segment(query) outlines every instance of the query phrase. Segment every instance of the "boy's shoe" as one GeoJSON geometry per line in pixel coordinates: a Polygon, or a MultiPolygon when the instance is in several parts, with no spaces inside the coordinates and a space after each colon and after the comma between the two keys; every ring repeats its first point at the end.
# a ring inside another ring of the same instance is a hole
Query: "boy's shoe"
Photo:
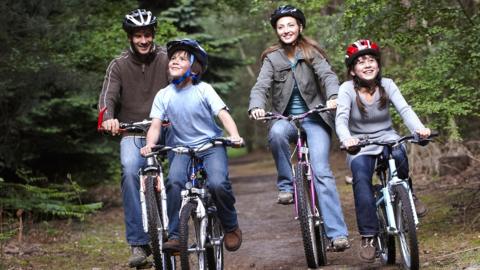
{"type": "Polygon", "coordinates": [[[224,240],[225,249],[229,251],[235,251],[239,249],[241,245],[242,241],[242,232],[238,226],[236,229],[230,232],[225,233],[224,240]]]}
{"type": "Polygon", "coordinates": [[[163,250],[166,251],[179,251],[180,249],[180,244],[179,239],[175,239],[177,238],[173,239],[169,239],[167,242],[163,243],[163,250]]]}
{"type": "Polygon", "coordinates": [[[362,237],[361,243],[361,247],[359,252],[359,256],[362,261],[367,262],[369,263],[374,262],[376,255],[376,249],[374,245],[374,237],[362,237]]]}
{"type": "Polygon", "coordinates": [[[350,244],[348,238],[344,236],[342,236],[337,238],[332,241],[332,245],[333,251],[340,252],[341,252],[349,248],[350,248],[350,244]]]}
{"type": "Polygon", "coordinates": [[[140,245],[142,246],[131,246],[131,256],[130,256],[128,261],[129,267],[133,268],[134,267],[138,267],[146,264],[147,262],[147,257],[151,254],[149,246],[145,245],[140,245]]]}
{"type": "Polygon", "coordinates": [[[278,195],[277,202],[279,204],[288,205],[293,203],[293,193],[284,191],[280,191],[278,195]]]}
{"type": "Polygon", "coordinates": [[[422,202],[420,200],[415,194],[411,194],[413,195],[413,199],[415,207],[415,211],[416,211],[418,217],[423,217],[427,215],[428,210],[425,204],[422,202]]]}

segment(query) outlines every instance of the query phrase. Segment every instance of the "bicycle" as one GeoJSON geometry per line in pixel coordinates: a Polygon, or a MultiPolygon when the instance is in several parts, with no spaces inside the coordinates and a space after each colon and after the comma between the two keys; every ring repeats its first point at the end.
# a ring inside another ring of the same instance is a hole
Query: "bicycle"
{"type": "Polygon", "coordinates": [[[398,241],[404,269],[419,269],[419,256],[418,241],[416,231],[419,224],[419,220],[416,212],[412,195],[412,191],[408,179],[402,179],[398,177],[396,164],[392,154],[392,150],[407,142],[416,143],[421,145],[425,144],[439,134],[432,134],[428,139],[420,139],[418,134],[404,136],[395,140],[384,141],[374,140],[370,140],[366,138],[361,139],[358,144],[349,150],[342,145],[340,149],[348,151],[353,154],[359,151],[361,147],[369,145],[377,145],[386,147],[387,151],[387,159],[384,158],[383,153],[378,155],[375,171],[380,183],[374,186],[377,215],[379,223],[379,231],[376,244],[377,255],[384,264],[394,264],[396,260],[396,254],[395,237],[398,241]]]}
{"type": "Polygon", "coordinates": [[[294,190],[294,202],[296,217],[294,218],[299,220],[307,264],[309,268],[316,268],[327,264],[327,260],[328,240],[325,231],[323,217],[317,199],[317,195],[314,184],[311,165],[309,159],[309,151],[306,138],[306,134],[301,125],[301,120],[314,113],[320,113],[332,110],[331,108],[327,108],[319,105],[314,108],[302,114],[285,116],[277,113],[267,112],[264,117],[257,118],[256,120],[263,120],[268,121],[282,119],[290,121],[297,130],[297,139],[296,146],[291,157],[292,170],[294,178],[293,184],[294,190]],[[297,158],[297,162],[293,163],[293,157],[296,153],[297,158]]]}
{"type": "Polygon", "coordinates": [[[198,267],[198,269],[214,269],[218,270],[223,269],[224,264],[223,257],[223,242],[224,232],[217,214],[217,209],[207,187],[208,183],[208,178],[205,171],[202,159],[197,156],[198,153],[219,145],[237,147],[241,147],[240,145],[236,145],[226,138],[216,138],[198,148],[194,148],[187,146],[182,146],[170,147],[170,150],[178,154],[186,154],[190,156],[190,163],[188,168],[189,176],[184,189],[181,193],[182,199],[180,214],[179,228],[180,256],[180,264],[182,269],[187,270],[191,267],[198,267]]]}
{"type": "MultiPolygon", "coordinates": [[[[166,147],[153,148],[151,153],[145,156],[146,160],[146,165],[139,170],[140,182],[140,197],[142,216],[143,230],[150,236],[150,248],[152,252],[154,266],[156,270],[171,269],[175,269],[175,257],[170,253],[163,251],[162,245],[168,238],[168,227],[167,200],[162,165],[165,154],[169,149],[166,147]]],[[[131,123],[120,123],[120,132],[129,132],[146,134],[152,122],[148,120],[131,123]]],[[[99,131],[104,131],[101,127],[103,113],[100,112],[97,129],[99,131]]],[[[140,149],[142,145],[137,146],[140,149]]]]}

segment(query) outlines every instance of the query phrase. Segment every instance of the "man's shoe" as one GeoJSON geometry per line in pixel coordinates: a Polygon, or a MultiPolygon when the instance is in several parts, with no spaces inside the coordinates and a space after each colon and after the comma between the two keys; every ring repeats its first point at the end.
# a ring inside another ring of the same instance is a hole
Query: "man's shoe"
{"type": "Polygon", "coordinates": [[[147,258],[150,254],[150,250],[148,246],[144,245],[145,246],[131,246],[131,255],[129,258],[128,263],[130,268],[138,267],[146,264],[147,262],[147,258]]]}
{"type": "Polygon", "coordinates": [[[414,195],[416,194],[413,194],[413,199],[415,207],[415,211],[416,211],[418,217],[423,217],[427,215],[428,210],[426,206],[423,202],[421,202],[419,198],[414,195]]]}
{"type": "Polygon", "coordinates": [[[362,261],[367,262],[369,263],[374,262],[376,255],[376,249],[374,245],[374,237],[362,237],[361,243],[361,247],[359,252],[359,256],[362,261]]]}
{"type": "Polygon", "coordinates": [[[234,231],[229,232],[225,233],[224,240],[225,249],[229,251],[235,251],[239,249],[241,245],[242,241],[242,232],[238,226],[234,231]]]}
{"type": "Polygon", "coordinates": [[[169,239],[167,242],[163,243],[163,250],[166,251],[179,251],[180,249],[180,243],[178,239],[169,239]]]}
{"type": "Polygon", "coordinates": [[[348,238],[344,236],[342,236],[333,240],[332,243],[333,251],[340,252],[341,252],[349,248],[350,248],[350,244],[348,238]]]}
{"type": "Polygon", "coordinates": [[[293,202],[293,193],[284,191],[280,191],[278,195],[277,203],[285,205],[292,204],[293,202]]]}

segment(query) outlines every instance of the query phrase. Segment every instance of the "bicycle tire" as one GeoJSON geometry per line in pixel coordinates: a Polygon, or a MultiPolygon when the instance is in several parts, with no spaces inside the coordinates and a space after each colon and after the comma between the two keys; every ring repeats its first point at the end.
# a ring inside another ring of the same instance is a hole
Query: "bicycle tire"
{"type": "MultiPolygon", "coordinates": [[[[197,204],[193,202],[188,202],[182,209],[180,216],[179,232],[180,252],[180,264],[182,270],[188,270],[191,268],[197,268],[201,270],[207,269],[207,259],[205,250],[198,250],[205,246],[201,242],[200,221],[196,217],[196,210],[197,204]],[[188,250],[194,248],[198,251],[192,252],[188,250]]],[[[202,233],[205,235],[206,231],[202,233]]]]}
{"type": "Polygon", "coordinates": [[[402,263],[405,269],[412,269],[414,270],[419,269],[419,255],[418,242],[416,232],[416,228],[413,215],[413,209],[407,191],[403,185],[397,185],[393,187],[394,197],[394,208],[396,223],[398,230],[398,235],[400,251],[402,259],[402,263]]]}
{"type": "Polygon", "coordinates": [[[320,236],[324,233],[320,228],[320,222],[318,222],[318,232],[316,232],[316,222],[313,218],[311,201],[305,170],[306,169],[304,164],[297,164],[295,169],[296,197],[298,208],[298,217],[300,224],[306,260],[309,268],[316,268],[327,263],[326,256],[326,249],[322,248],[322,242],[323,238],[320,236]]]}
{"type": "Polygon", "coordinates": [[[208,243],[206,247],[207,261],[209,270],[222,270],[224,266],[224,262],[223,257],[224,259],[223,246],[223,239],[224,233],[220,221],[218,217],[215,213],[209,214],[208,235],[208,243]]]}
{"type": "Polygon", "coordinates": [[[155,188],[156,182],[156,176],[152,175],[147,175],[145,181],[145,197],[147,213],[148,227],[148,233],[150,237],[150,242],[153,256],[154,260],[154,266],[156,270],[163,270],[167,263],[167,261],[160,247],[160,243],[163,242],[163,235],[159,229],[159,226],[161,229],[161,220],[159,208],[159,203],[156,192],[155,188]]]}
{"type": "MultiPolygon", "coordinates": [[[[379,230],[377,247],[380,259],[382,263],[389,264],[395,264],[396,257],[395,236],[387,233],[388,227],[387,216],[384,201],[377,206],[377,216],[379,223],[379,230]]],[[[376,202],[383,197],[383,193],[376,191],[376,202]]]]}

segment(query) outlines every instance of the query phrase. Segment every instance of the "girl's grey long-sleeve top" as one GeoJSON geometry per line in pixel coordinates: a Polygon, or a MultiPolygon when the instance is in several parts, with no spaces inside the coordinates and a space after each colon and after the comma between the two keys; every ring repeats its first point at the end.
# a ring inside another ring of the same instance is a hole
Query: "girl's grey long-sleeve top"
{"type": "MultiPolygon", "coordinates": [[[[356,102],[356,93],[353,85],[353,81],[346,81],[340,86],[337,99],[337,109],[335,125],[337,135],[342,143],[346,140],[353,137],[361,138],[367,135],[369,139],[390,140],[399,138],[399,136],[392,126],[392,120],[389,111],[390,104],[392,104],[403,120],[405,124],[412,133],[416,130],[425,128],[415,113],[405,100],[396,84],[390,79],[386,78],[382,78],[381,82],[386,92],[389,101],[384,109],[379,109],[380,96],[379,91],[375,91],[373,97],[373,101],[369,104],[360,94],[360,98],[367,111],[367,115],[362,117],[360,110],[356,102]]],[[[348,165],[356,157],[360,155],[376,155],[382,152],[383,146],[370,145],[362,148],[356,155],[347,155],[348,165]]]]}

